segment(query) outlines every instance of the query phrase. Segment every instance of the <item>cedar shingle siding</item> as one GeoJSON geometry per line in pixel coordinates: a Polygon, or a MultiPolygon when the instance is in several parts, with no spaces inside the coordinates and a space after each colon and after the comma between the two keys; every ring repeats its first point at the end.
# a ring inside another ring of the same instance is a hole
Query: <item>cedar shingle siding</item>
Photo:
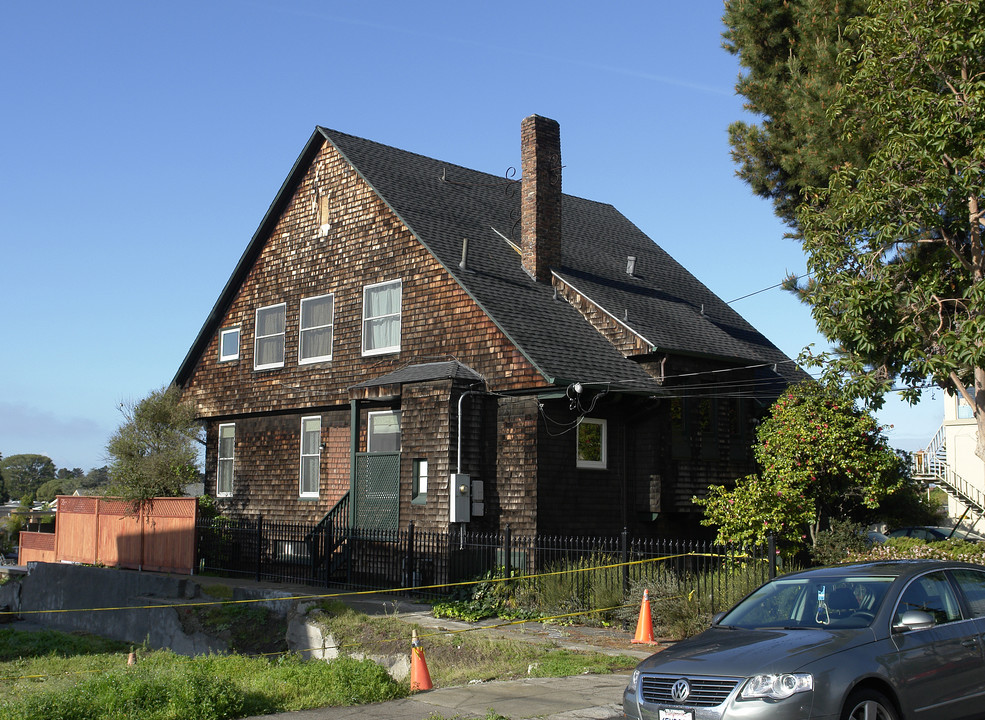
{"type": "Polygon", "coordinates": [[[483,485],[482,512],[471,519],[471,528],[533,533],[600,534],[622,530],[700,532],[690,498],[712,483],[729,482],[753,470],[750,448],[752,424],[786,383],[802,375],[785,356],[610,206],[552,193],[551,178],[561,167],[547,151],[546,196],[564,204],[564,213],[548,217],[549,237],[523,238],[537,272],[525,272],[519,248],[519,188],[501,179],[318,127],[268,211],[174,380],[207,424],[206,491],[216,494],[218,424],[235,423],[234,493],[218,501],[226,513],[295,521],[319,521],[350,488],[354,454],[367,451],[367,414],[375,409],[400,411],[399,524],[438,530],[449,528],[449,475],[459,470],[483,485]],[[363,356],[363,291],[367,285],[397,280],[401,288],[399,352],[363,356]],[[334,301],[331,360],[299,364],[300,300],[330,294],[334,301]],[[255,370],[256,309],[285,304],[284,366],[255,370]],[[318,498],[299,498],[302,416],[322,419],[318,498]],[[579,417],[606,420],[606,467],[579,468],[575,459],[579,417]],[[239,359],[219,362],[220,330],[240,327],[239,359]],[[412,474],[419,459],[428,462],[427,502],[413,500],[412,474]],[[727,369],[743,389],[725,392],[714,374],[681,380],[680,375],[727,369]],[[637,256],[637,273],[625,274],[627,255],[637,256]]]}

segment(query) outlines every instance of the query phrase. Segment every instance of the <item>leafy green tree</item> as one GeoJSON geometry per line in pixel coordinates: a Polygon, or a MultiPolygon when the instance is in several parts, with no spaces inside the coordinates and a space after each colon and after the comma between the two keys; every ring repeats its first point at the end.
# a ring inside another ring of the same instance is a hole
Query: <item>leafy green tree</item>
{"type": "Polygon", "coordinates": [[[717,527],[719,542],[760,545],[770,534],[791,545],[814,544],[820,531],[828,528],[831,518],[859,518],[876,511],[882,501],[908,484],[908,463],[892,449],[872,415],[858,408],[841,389],[809,381],[791,387],[772,406],[770,416],[759,426],[754,453],[761,471],[738,481],[733,489],[713,485],[705,499],[694,498],[704,509],[703,525],[717,527]]]}
{"type": "Polygon", "coordinates": [[[90,490],[106,486],[110,483],[109,470],[108,466],[101,467],[92,469],[80,480],[79,487],[88,490],[90,490]]]}
{"type": "Polygon", "coordinates": [[[982,238],[985,183],[985,4],[951,0],[871,0],[868,15],[856,18],[850,26],[860,39],[858,47],[841,55],[845,79],[831,113],[847,143],[860,135],[878,135],[878,147],[862,162],[841,164],[826,186],[807,191],[799,216],[812,279],[800,288],[822,334],[838,344],[838,354],[818,357],[849,379],[852,391],[879,404],[884,393],[899,382],[907,389],[903,396],[914,401],[927,380],[966,399],[978,422],[978,455],[985,456],[985,242],[982,238]]]}
{"type": "Polygon", "coordinates": [[[869,0],[725,0],[723,46],[737,57],[743,69],[735,90],[746,99],[745,108],[762,119],[756,124],[737,121],[729,127],[731,154],[738,167],[737,173],[757,195],[772,200],[776,215],[797,229],[797,212],[806,188],[824,187],[835,168],[848,161],[857,164],[869,154],[872,136],[858,132],[848,142],[841,134],[843,119],[827,114],[837,96],[842,70],[837,61],[839,54],[858,45],[858,38],[848,21],[864,13],[869,0]]]}
{"type": "Polygon", "coordinates": [[[180,390],[172,386],[155,391],[139,402],[121,404],[121,411],[125,420],[110,439],[107,448],[110,459],[109,472],[111,483],[111,492],[129,501],[140,503],[155,497],[183,495],[185,486],[198,479],[198,443],[203,442],[201,425],[195,420],[194,409],[190,404],[181,402],[180,390]]]}
{"type": "Polygon", "coordinates": [[[66,480],[56,478],[45,482],[38,489],[35,495],[35,499],[40,502],[49,503],[55,500],[58,495],[65,495],[70,493],[74,488],[66,485],[66,480]]]}
{"type": "Polygon", "coordinates": [[[10,497],[9,492],[7,489],[3,471],[3,457],[0,453],[0,503],[5,504],[9,501],[10,497]]]}
{"type": "Polygon", "coordinates": [[[55,478],[56,468],[52,460],[47,456],[36,454],[19,454],[10,456],[0,461],[0,472],[3,476],[7,491],[12,497],[21,497],[28,494],[32,494],[46,481],[55,478]]]}

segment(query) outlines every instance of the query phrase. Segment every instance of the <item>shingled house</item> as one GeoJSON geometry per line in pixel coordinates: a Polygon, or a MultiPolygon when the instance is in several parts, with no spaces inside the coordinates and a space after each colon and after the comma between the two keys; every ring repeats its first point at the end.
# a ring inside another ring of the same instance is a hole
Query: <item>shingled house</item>
{"type": "Polygon", "coordinates": [[[560,129],[555,121],[534,115],[521,122],[521,181],[509,180],[318,127],[305,145],[173,380],[207,425],[206,488],[228,515],[315,522],[334,511],[356,527],[448,529],[456,522],[475,530],[501,530],[508,523],[515,534],[570,534],[700,532],[691,496],[751,472],[754,423],[799,370],[786,356],[610,205],[561,194],[560,129]]]}

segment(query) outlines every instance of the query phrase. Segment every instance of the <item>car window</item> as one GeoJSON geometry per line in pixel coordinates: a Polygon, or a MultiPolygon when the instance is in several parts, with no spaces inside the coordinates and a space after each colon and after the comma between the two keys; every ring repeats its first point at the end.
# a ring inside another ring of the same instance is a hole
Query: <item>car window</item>
{"type": "Polygon", "coordinates": [[[919,577],[908,586],[901,597],[894,618],[894,625],[900,623],[903,613],[913,610],[923,611],[929,614],[934,618],[935,624],[942,624],[962,619],[958,603],[949,582],[943,572],[939,571],[919,577]]]}
{"type": "Polygon", "coordinates": [[[753,629],[775,627],[813,628],[828,627],[832,629],[865,627],[870,623],[885,597],[891,578],[875,577],[832,577],[814,578],[780,578],[760,588],[734,608],[719,621],[721,625],[753,629]]]}
{"type": "Polygon", "coordinates": [[[985,617],[985,572],[968,569],[952,570],[953,575],[966,599],[974,617],[985,617]]]}

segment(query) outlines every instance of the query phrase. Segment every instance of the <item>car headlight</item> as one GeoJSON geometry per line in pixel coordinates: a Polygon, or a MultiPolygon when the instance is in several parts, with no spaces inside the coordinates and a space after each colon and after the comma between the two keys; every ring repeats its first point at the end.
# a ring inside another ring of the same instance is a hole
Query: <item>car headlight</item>
{"type": "Polygon", "coordinates": [[[796,693],[809,691],[813,690],[813,680],[812,675],[805,673],[788,673],[784,674],[764,674],[753,676],[746,684],[741,693],[741,697],[746,699],[753,698],[783,699],[791,696],[796,693]]]}
{"type": "Polygon", "coordinates": [[[640,675],[640,671],[637,667],[633,672],[630,685],[635,690],[638,686],[640,675]]]}

